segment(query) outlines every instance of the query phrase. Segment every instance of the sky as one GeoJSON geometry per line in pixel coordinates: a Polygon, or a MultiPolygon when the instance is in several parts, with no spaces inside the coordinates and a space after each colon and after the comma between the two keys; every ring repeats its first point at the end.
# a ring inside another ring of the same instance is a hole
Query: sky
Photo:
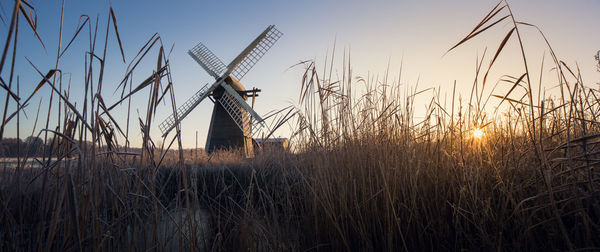
{"type": "MultiPolygon", "coordinates": [[[[246,87],[263,89],[256,101],[255,110],[260,114],[291,105],[297,105],[303,68],[291,66],[306,60],[315,60],[317,66],[322,66],[335,47],[335,69],[341,69],[341,60],[345,51],[351,53],[354,76],[383,75],[388,67],[392,76],[397,76],[402,64],[402,85],[415,86],[418,80],[419,90],[435,86],[443,96],[451,92],[455,80],[460,96],[468,97],[474,77],[476,59],[487,49],[487,57],[491,56],[510,27],[507,23],[487,31],[479,37],[446,54],[447,50],[467,35],[497,2],[481,0],[367,1],[354,0],[316,1],[161,1],[155,0],[135,1],[66,0],[63,33],[63,48],[73,35],[81,15],[86,14],[94,21],[99,20],[99,45],[103,44],[110,5],[114,8],[127,63],[131,61],[137,52],[153,34],[158,33],[167,51],[173,46],[170,58],[176,101],[180,105],[205,84],[214,80],[187,55],[187,51],[201,41],[226,64],[269,25],[274,24],[284,35],[241,81],[246,87]]],[[[599,88],[600,76],[595,67],[594,55],[600,48],[599,16],[600,0],[514,0],[509,3],[517,20],[538,25],[547,37],[558,57],[570,66],[581,70],[585,86],[599,88]]],[[[62,0],[30,0],[31,5],[36,7],[38,30],[47,50],[42,47],[24,21],[20,22],[19,39],[15,68],[20,80],[20,96],[29,96],[41,78],[25,59],[31,60],[44,74],[55,66],[62,0]]],[[[71,99],[81,101],[83,94],[84,59],[88,41],[85,35],[77,38],[62,58],[59,67],[64,73],[71,73],[71,99]]],[[[198,134],[198,147],[204,147],[213,104],[206,99],[181,123],[184,148],[194,148],[198,134]]],[[[545,56],[543,89],[550,95],[557,81],[552,79],[548,51],[541,36],[534,29],[522,28],[522,34],[531,68],[539,69],[545,56]]],[[[124,75],[127,65],[123,63],[114,34],[111,30],[108,46],[105,79],[102,94],[108,105],[118,101],[119,93],[113,92],[124,75]]],[[[39,118],[46,118],[50,89],[46,86],[35,95],[26,111],[28,118],[22,117],[19,130],[21,138],[38,133],[45,124],[39,121],[34,131],[35,116],[40,103],[39,118]]],[[[490,77],[497,80],[503,73],[518,76],[522,73],[522,63],[515,39],[508,42],[490,77]]],[[[131,142],[135,146],[142,142],[136,117],[145,118],[148,91],[137,93],[132,101],[131,142]]],[[[139,83],[150,75],[155,68],[157,51],[153,50],[134,74],[134,83],[139,83]]],[[[0,41],[5,42],[13,1],[1,1],[4,22],[0,24],[0,41]]],[[[156,142],[160,138],[158,124],[169,115],[169,106],[160,106],[151,131],[156,142]]],[[[125,105],[114,112],[117,121],[125,125],[127,109],[125,105]]],[[[7,125],[5,137],[15,137],[17,133],[16,120],[7,125]]],[[[417,109],[423,108],[431,96],[424,95],[415,102],[417,109]]],[[[1,75],[6,81],[9,74],[5,67],[1,75]]],[[[275,135],[286,137],[289,131],[283,130],[275,135]]],[[[54,108],[51,114],[55,125],[57,112],[54,108]]],[[[13,101],[7,108],[14,112],[15,105],[13,101]]],[[[2,89],[0,98],[7,94],[2,89]]]]}

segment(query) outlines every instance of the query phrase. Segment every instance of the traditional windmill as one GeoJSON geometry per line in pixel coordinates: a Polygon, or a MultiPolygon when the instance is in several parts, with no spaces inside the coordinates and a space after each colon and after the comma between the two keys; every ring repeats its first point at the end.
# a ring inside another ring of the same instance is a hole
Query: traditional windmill
{"type": "Polygon", "coordinates": [[[259,89],[246,90],[239,81],[274,44],[282,35],[272,24],[244,49],[227,67],[206,47],[201,42],[187,53],[206,71],[217,80],[212,85],[206,84],[182,105],[178,108],[176,112],[164,120],[159,126],[164,137],[194,109],[204,98],[212,96],[214,105],[205,150],[211,152],[217,149],[242,148],[245,156],[253,156],[253,149],[252,136],[257,134],[264,126],[263,119],[246,102],[248,97],[252,97],[253,103],[259,89]]]}

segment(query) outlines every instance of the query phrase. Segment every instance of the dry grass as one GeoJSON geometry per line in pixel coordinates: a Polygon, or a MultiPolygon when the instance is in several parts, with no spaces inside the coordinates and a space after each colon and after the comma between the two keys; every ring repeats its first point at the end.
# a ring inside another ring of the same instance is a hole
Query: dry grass
{"type": "MultiPolygon", "coordinates": [[[[387,79],[356,78],[351,72],[350,53],[345,53],[340,79],[332,80],[332,69],[319,76],[314,62],[306,62],[300,98],[303,107],[297,110],[294,153],[266,151],[249,160],[244,160],[234,151],[225,151],[209,156],[181,149],[179,131],[156,144],[149,134],[156,107],[162,99],[174,98],[169,63],[158,35],[153,35],[130,62],[126,75],[116,88],[121,90],[121,101],[109,107],[102,98],[104,51],[88,47],[84,103],[76,108],[69,100],[68,89],[54,85],[63,82],[58,57],[54,68],[41,75],[42,81],[28,98],[21,99],[11,77],[1,86],[6,92],[6,103],[18,102],[18,111],[4,111],[2,128],[11,120],[18,120],[28,102],[43,85],[51,86],[59,100],[54,102],[63,112],[56,130],[45,127],[35,134],[44,134],[48,146],[59,146],[42,158],[42,168],[23,169],[29,157],[18,158],[16,169],[3,169],[0,179],[0,250],[225,250],[286,250],[301,251],[376,250],[380,251],[449,250],[569,250],[600,248],[599,171],[598,90],[583,85],[580,75],[558,59],[549,46],[563,97],[554,100],[533,93],[526,56],[519,30],[533,27],[515,20],[507,3],[502,0],[458,46],[493,26],[509,22],[509,30],[483,73],[483,57],[478,65],[471,98],[466,103],[456,98],[454,89],[450,106],[441,106],[439,91],[433,89],[425,120],[414,120],[415,96],[425,96],[424,90],[398,88],[399,84],[387,79]],[[519,41],[524,66],[523,75],[503,78],[513,87],[509,93],[483,96],[489,70],[498,56],[509,38],[519,41]],[[145,118],[130,119],[139,126],[145,140],[141,148],[135,150],[127,143],[117,143],[117,135],[130,136],[129,114],[126,127],[120,126],[109,113],[116,106],[128,106],[129,97],[142,90],[148,91],[148,107],[145,118]],[[132,72],[150,50],[158,51],[157,69],[137,86],[133,86],[132,72]],[[494,100],[510,105],[503,113],[487,114],[485,107],[494,100]],[[480,139],[472,137],[473,129],[483,129],[486,135],[480,139]],[[100,66],[99,76],[93,66],[100,66]],[[169,150],[177,144],[178,151],[169,150]]],[[[34,19],[35,12],[26,2],[17,0],[11,20],[34,19]]],[[[97,25],[83,15],[74,37],[87,32],[95,45],[97,25]]],[[[1,71],[10,45],[17,46],[17,25],[11,25],[0,67],[1,71]]],[[[111,8],[106,29],[118,34],[115,15],[111,8]]]]}

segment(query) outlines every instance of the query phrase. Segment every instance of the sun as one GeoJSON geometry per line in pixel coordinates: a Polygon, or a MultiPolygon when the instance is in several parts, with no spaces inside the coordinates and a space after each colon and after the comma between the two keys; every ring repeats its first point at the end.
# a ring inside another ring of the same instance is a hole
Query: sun
{"type": "Polygon", "coordinates": [[[477,139],[481,139],[483,138],[485,133],[484,133],[483,129],[479,128],[474,128],[473,131],[473,137],[477,139]]]}
{"type": "Polygon", "coordinates": [[[483,129],[481,128],[474,128],[473,131],[473,137],[477,139],[482,139],[484,137],[485,133],[483,129]]]}

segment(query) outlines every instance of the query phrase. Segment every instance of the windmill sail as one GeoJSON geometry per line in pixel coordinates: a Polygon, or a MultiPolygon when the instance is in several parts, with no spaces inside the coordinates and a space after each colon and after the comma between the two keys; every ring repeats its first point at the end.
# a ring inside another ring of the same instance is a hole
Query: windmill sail
{"type": "Polygon", "coordinates": [[[204,68],[204,70],[216,79],[225,71],[226,67],[219,58],[215,55],[205,46],[201,43],[200,43],[188,51],[188,54],[200,65],[204,68]]]}
{"type": "Polygon", "coordinates": [[[220,99],[218,99],[219,102],[231,117],[233,120],[243,133],[245,137],[251,138],[253,134],[259,131],[264,125],[263,119],[251,108],[235,90],[228,85],[222,85],[226,92],[224,92],[220,99]]]}
{"type": "Polygon", "coordinates": [[[251,121],[251,117],[249,114],[235,98],[229,93],[225,92],[218,101],[240,129],[245,137],[252,137],[251,121]]]}
{"type": "Polygon", "coordinates": [[[238,80],[242,79],[245,75],[263,56],[275,43],[283,34],[272,25],[265,30],[265,35],[244,58],[234,69],[231,74],[233,76],[238,80]]]}
{"type": "Polygon", "coordinates": [[[274,25],[271,25],[262,33],[241,52],[228,66],[228,71],[224,75],[225,77],[231,75],[237,79],[240,80],[274,44],[283,34],[274,27],[274,25]]]}
{"type": "Polygon", "coordinates": [[[224,80],[220,80],[210,86],[206,84],[182,105],[178,107],[176,114],[172,114],[159,124],[159,128],[163,134],[164,138],[175,126],[178,123],[184,118],[203,100],[224,80]]]}

